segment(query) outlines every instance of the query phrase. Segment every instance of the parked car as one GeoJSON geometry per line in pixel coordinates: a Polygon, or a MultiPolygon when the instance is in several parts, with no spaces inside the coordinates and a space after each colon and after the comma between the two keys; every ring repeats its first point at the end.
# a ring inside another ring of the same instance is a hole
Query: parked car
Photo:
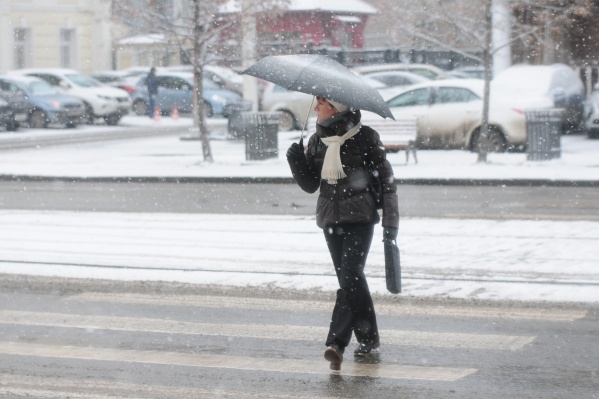
{"type": "Polygon", "coordinates": [[[4,90],[0,85],[0,126],[4,126],[7,131],[17,131],[20,125],[26,121],[30,110],[30,107],[23,93],[20,91],[4,90]]]}
{"type": "Polygon", "coordinates": [[[584,86],[577,72],[572,68],[563,64],[555,64],[553,65],[515,65],[499,73],[491,82],[491,88],[492,92],[511,98],[523,107],[530,108],[539,108],[552,107],[561,108],[565,110],[563,128],[563,133],[584,129],[585,117],[585,91],[584,86]]]}
{"type": "Polygon", "coordinates": [[[90,124],[97,118],[103,118],[108,125],[116,125],[124,115],[128,113],[131,107],[131,99],[127,92],[123,90],[107,86],[100,82],[90,77],[71,69],[48,68],[50,69],[26,69],[11,71],[12,73],[29,76],[34,76],[42,79],[46,81],[51,85],[59,88],[68,94],[78,98],[85,104],[86,110],[85,120],[90,124]]]}
{"type": "Polygon", "coordinates": [[[85,114],[85,106],[82,101],[75,97],[66,95],[43,80],[35,77],[12,75],[10,76],[0,76],[0,89],[17,93],[22,93],[29,104],[30,108],[27,119],[29,126],[33,128],[46,128],[50,124],[61,124],[71,128],[75,127],[82,122],[85,114]]]}
{"type": "MultiPolygon", "coordinates": [[[[242,94],[243,90],[243,76],[229,68],[213,65],[205,65],[203,68],[203,76],[217,84],[219,87],[237,92],[237,93],[242,94]]],[[[193,73],[193,66],[189,65],[185,65],[179,66],[158,68],[158,71],[163,73],[174,72],[186,72],[193,73]]]]}
{"type": "Polygon", "coordinates": [[[451,70],[446,73],[447,74],[447,78],[452,79],[470,79],[475,78],[463,72],[455,70],[451,70]]]}
{"type": "MultiPolygon", "coordinates": [[[[288,90],[280,86],[267,82],[262,97],[261,106],[263,111],[268,112],[280,112],[281,114],[279,125],[279,131],[287,131],[295,129],[301,129],[306,121],[306,118],[315,117],[314,107],[316,103],[313,99],[312,95],[288,90]]],[[[382,95],[385,90],[396,90],[391,88],[386,88],[385,84],[379,81],[363,75],[357,74],[360,78],[364,80],[372,87],[379,89],[382,95]]]]}
{"type": "MultiPolygon", "coordinates": [[[[477,151],[480,145],[480,132],[482,121],[482,102],[484,81],[479,79],[445,79],[418,84],[410,87],[386,101],[396,119],[404,119],[417,118],[417,146],[421,148],[453,148],[477,151]]],[[[526,125],[523,110],[513,107],[508,100],[494,95],[490,100],[489,130],[489,151],[494,152],[503,152],[509,149],[523,149],[526,143],[526,125]]],[[[375,117],[372,113],[363,112],[363,122],[367,124],[368,119],[375,117]]]]}
{"type": "Polygon", "coordinates": [[[414,73],[433,80],[447,78],[446,73],[441,69],[435,66],[426,64],[391,63],[387,64],[367,65],[355,67],[352,69],[360,74],[367,75],[374,72],[395,71],[406,71],[414,73]]]}
{"type": "Polygon", "coordinates": [[[485,77],[485,71],[484,67],[480,66],[466,66],[468,67],[463,67],[457,68],[451,71],[469,78],[482,79],[486,78],[485,77]]]}
{"type": "Polygon", "coordinates": [[[589,106],[588,115],[586,119],[586,126],[587,134],[589,138],[599,138],[599,92],[594,91],[592,94],[589,102],[589,106]]]}
{"type": "MultiPolygon", "coordinates": [[[[179,112],[188,113],[192,112],[194,82],[192,73],[180,72],[175,72],[167,73],[159,71],[157,77],[159,87],[155,105],[160,108],[161,113],[168,114],[172,111],[175,104],[179,112]]],[[[239,94],[230,90],[223,89],[207,78],[203,79],[203,97],[206,107],[207,116],[222,116],[227,117],[230,104],[241,103],[242,99],[239,94]]],[[[133,109],[136,115],[148,115],[148,94],[146,82],[146,76],[140,78],[136,86],[136,91],[132,94],[133,109]]]]}
{"type": "Polygon", "coordinates": [[[147,74],[147,73],[142,74],[142,73],[130,71],[103,71],[101,72],[94,73],[91,77],[109,86],[118,88],[124,90],[131,95],[135,90],[135,85],[141,76],[147,74]]]}
{"type": "Polygon", "coordinates": [[[382,72],[377,72],[369,73],[366,77],[382,82],[387,87],[404,87],[419,83],[422,83],[431,80],[421,75],[412,72],[402,71],[384,71],[382,72]]]}

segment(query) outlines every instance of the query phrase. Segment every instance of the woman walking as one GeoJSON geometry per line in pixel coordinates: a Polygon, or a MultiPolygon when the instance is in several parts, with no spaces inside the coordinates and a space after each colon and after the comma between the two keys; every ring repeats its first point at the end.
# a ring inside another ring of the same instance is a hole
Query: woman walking
{"type": "Polygon", "coordinates": [[[376,317],[373,303],[364,272],[365,264],[372,240],[374,227],[380,220],[375,201],[369,191],[370,179],[365,164],[373,163],[381,180],[383,191],[382,211],[383,215],[382,222],[385,238],[395,240],[397,236],[399,216],[395,181],[391,165],[386,159],[384,148],[376,131],[361,124],[360,110],[353,110],[342,104],[318,96],[315,108],[317,116],[316,133],[310,137],[306,152],[302,142],[292,144],[287,153],[287,158],[293,175],[299,186],[308,193],[313,193],[320,189],[316,210],[317,224],[323,231],[336,273],[339,285],[326,345],[324,356],[333,370],[340,370],[344,352],[354,333],[359,344],[354,352],[354,356],[364,356],[379,348],[380,342],[376,317]]]}

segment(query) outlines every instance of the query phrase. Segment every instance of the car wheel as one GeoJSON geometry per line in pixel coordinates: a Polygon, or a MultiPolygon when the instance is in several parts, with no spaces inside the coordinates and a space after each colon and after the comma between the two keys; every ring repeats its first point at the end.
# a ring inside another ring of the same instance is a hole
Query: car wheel
{"type": "Polygon", "coordinates": [[[15,121],[11,121],[6,124],[6,130],[9,131],[17,131],[19,126],[19,123],[15,121]]]}
{"type": "Polygon", "coordinates": [[[279,130],[282,131],[289,131],[293,129],[295,127],[296,123],[294,116],[291,113],[287,111],[281,111],[281,113],[279,121],[279,130]]]}
{"type": "MultiPolygon", "coordinates": [[[[493,127],[489,127],[488,137],[487,144],[487,149],[489,153],[493,152],[500,153],[507,151],[507,143],[502,133],[497,128],[493,127]]],[[[480,134],[480,128],[473,136],[471,144],[471,151],[478,153],[481,145],[480,134]]]]}
{"type": "Polygon", "coordinates": [[[204,102],[204,116],[205,118],[212,117],[214,113],[212,108],[210,104],[206,102],[204,102]]]}
{"type": "Polygon", "coordinates": [[[136,115],[141,116],[147,116],[148,114],[148,105],[145,101],[141,100],[137,100],[133,105],[133,110],[136,115]]]}
{"type": "Polygon", "coordinates": [[[44,112],[40,110],[34,110],[31,115],[30,118],[30,122],[29,124],[31,128],[47,128],[48,124],[48,121],[44,112]]]}
{"type": "Polygon", "coordinates": [[[81,117],[82,123],[87,124],[93,124],[95,119],[92,107],[88,104],[86,102],[85,107],[85,111],[83,115],[81,117]]]}
{"type": "Polygon", "coordinates": [[[76,128],[78,124],[75,122],[68,122],[65,124],[66,128],[73,129],[71,128],[76,128]]]}
{"type": "Polygon", "coordinates": [[[121,118],[121,115],[118,113],[114,114],[113,114],[105,116],[104,119],[107,125],[112,126],[114,126],[118,124],[121,118]]]}

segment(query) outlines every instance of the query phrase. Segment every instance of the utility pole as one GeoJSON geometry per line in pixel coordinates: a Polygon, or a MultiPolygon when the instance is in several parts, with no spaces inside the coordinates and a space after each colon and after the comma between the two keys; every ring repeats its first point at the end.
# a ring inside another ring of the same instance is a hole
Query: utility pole
{"type": "Polygon", "coordinates": [[[493,76],[496,76],[497,74],[511,66],[511,29],[511,14],[507,0],[493,0],[492,14],[493,22],[493,76]]]}
{"type": "MultiPolygon", "coordinates": [[[[242,66],[244,70],[248,68],[256,62],[256,15],[252,9],[251,0],[243,0],[242,3],[241,22],[242,32],[242,66]]],[[[244,74],[243,89],[243,99],[252,103],[252,111],[258,111],[258,94],[256,78],[244,74]]]]}
{"type": "Polygon", "coordinates": [[[492,8],[493,10],[493,0],[486,0],[485,9],[485,31],[484,58],[483,56],[485,73],[484,86],[483,103],[482,124],[480,134],[478,153],[478,162],[487,163],[489,129],[489,113],[490,87],[492,63],[493,29],[492,8]]]}

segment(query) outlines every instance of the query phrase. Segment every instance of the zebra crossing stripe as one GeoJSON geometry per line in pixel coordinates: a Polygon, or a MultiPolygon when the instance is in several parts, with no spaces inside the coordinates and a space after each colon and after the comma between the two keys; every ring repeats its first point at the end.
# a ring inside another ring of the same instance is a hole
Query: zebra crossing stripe
{"type": "MultiPolygon", "coordinates": [[[[286,325],[198,323],[174,320],[105,316],[13,311],[0,311],[0,323],[5,324],[31,325],[66,328],[77,328],[89,330],[102,329],[120,331],[137,331],[172,334],[186,334],[265,339],[297,340],[310,341],[322,341],[329,330],[325,327],[286,325]]],[[[501,335],[397,330],[379,330],[383,344],[427,347],[450,348],[462,348],[496,350],[518,350],[534,341],[535,336],[517,336],[501,335]]]]}
{"type": "MultiPolygon", "coordinates": [[[[26,343],[0,342],[0,354],[59,359],[69,359],[134,363],[210,368],[287,373],[318,374],[331,374],[328,363],[322,360],[316,361],[292,359],[264,358],[168,352],[69,346],[61,346],[26,343]]],[[[345,361],[340,374],[346,376],[436,381],[443,381],[452,382],[463,378],[475,373],[478,369],[466,368],[413,366],[391,364],[364,364],[345,361]]]]}
{"type": "MultiPolygon", "coordinates": [[[[67,298],[73,301],[91,301],[180,306],[214,307],[219,308],[223,307],[249,309],[260,309],[294,311],[319,311],[332,312],[333,303],[321,301],[288,300],[264,298],[229,296],[184,295],[167,295],[123,293],[84,293],[67,298]]],[[[579,309],[529,308],[514,308],[482,306],[473,307],[441,306],[412,304],[408,305],[402,304],[375,303],[375,309],[379,315],[421,315],[466,318],[496,318],[516,320],[530,320],[564,322],[572,322],[586,317],[588,311],[579,309]]]]}
{"type": "MultiPolygon", "coordinates": [[[[44,399],[139,399],[192,398],[246,399],[308,399],[308,397],[282,394],[273,394],[261,391],[256,393],[235,391],[225,391],[220,388],[210,390],[192,387],[167,386],[129,383],[111,380],[84,378],[80,379],[14,375],[3,373],[0,382],[0,395],[44,399]]],[[[318,396],[311,399],[336,399],[332,397],[318,396]]]]}

